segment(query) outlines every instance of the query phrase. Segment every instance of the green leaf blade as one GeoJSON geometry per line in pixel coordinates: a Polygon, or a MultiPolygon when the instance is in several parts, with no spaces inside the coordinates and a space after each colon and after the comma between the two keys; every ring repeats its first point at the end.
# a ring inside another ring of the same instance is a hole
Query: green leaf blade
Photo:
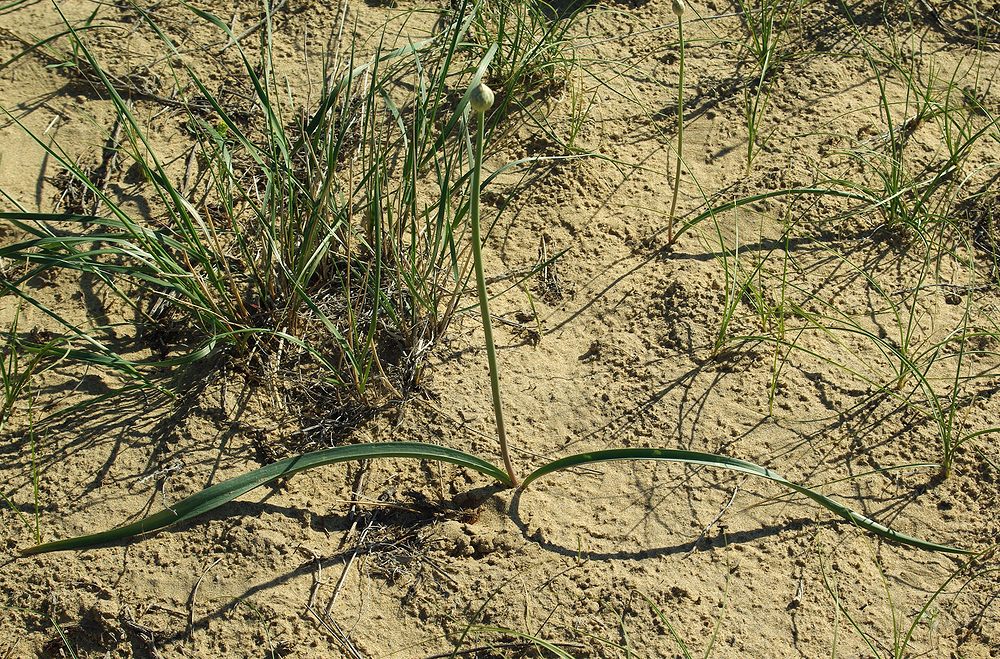
{"type": "Polygon", "coordinates": [[[654,460],[722,468],[772,481],[806,496],[835,514],[876,535],[901,544],[929,551],[959,554],[974,554],[974,551],[928,541],[895,531],[876,521],[854,511],[833,499],[807,487],[795,483],[768,468],[740,459],[710,453],[673,449],[641,448],[626,448],[596,451],[568,456],[541,466],[525,478],[519,488],[524,489],[533,481],[548,474],[573,467],[601,462],[632,460],[654,460]]]}
{"type": "Polygon", "coordinates": [[[460,451],[436,445],[417,442],[388,442],[377,444],[363,444],[335,447],[284,459],[211,486],[178,502],[170,508],[159,512],[131,524],[101,532],[47,543],[22,550],[21,555],[28,556],[57,551],[89,549],[103,545],[134,538],[198,516],[215,509],[252,490],[282,477],[288,477],[298,472],[334,463],[381,458],[410,458],[446,462],[471,469],[495,479],[506,486],[511,484],[505,472],[487,461],[460,451]]]}

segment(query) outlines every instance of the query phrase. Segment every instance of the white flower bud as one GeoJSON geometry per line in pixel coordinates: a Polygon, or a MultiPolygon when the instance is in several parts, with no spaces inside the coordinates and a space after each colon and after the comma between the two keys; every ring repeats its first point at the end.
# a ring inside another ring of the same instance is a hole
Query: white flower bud
{"type": "Polygon", "coordinates": [[[494,92],[484,82],[480,82],[472,91],[470,99],[470,103],[473,111],[480,114],[484,113],[493,105],[495,97],[494,92]]]}
{"type": "Polygon", "coordinates": [[[672,10],[675,15],[679,18],[683,16],[685,9],[685,5],[684,0],[672,0],[672,10]]]}

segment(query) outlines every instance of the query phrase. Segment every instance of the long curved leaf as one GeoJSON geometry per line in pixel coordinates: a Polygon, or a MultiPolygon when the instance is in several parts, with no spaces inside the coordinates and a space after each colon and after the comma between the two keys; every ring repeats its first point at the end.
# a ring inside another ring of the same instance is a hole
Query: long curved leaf
{"type": "Polygon", "coordinates": [[[469,454],[441,446],[416,442],[389,442],[385,443],[351,445],[325,449],[285,459],[211,486],[176,503],[172,507],[125,526],[93,534],[43,544],[23,550],[20,555],[27,556],[56,551],[87,549],[149,533],[179,522],[185,521],[212,510],[256,488],[282,477],[286,477],[301,471],[333,463],[380,458],[411,458],[447,462],[472,469],[495,479],[505,485],[512,485],[506,473],[492,464],[469,454]]]}
{"type": "Polygon", "coordinates": [[[549,463],[538,468],[524,479],[520,488],[525,488],[533,481],[550,473],[572,467],[599,462],[630,460],[656,460],[723,468],[763,478],[783,485],[811,499],[830,511],[866,530],[885,538],[899,543],[931,551],[961,554],[973,554],[973,551],[927,541],[895,531],[807,487],[792,482],[771,470],[753,463],[735,458],[708,453],[675,449],[625,448],[598,451],[573,455],[549,463]]]}

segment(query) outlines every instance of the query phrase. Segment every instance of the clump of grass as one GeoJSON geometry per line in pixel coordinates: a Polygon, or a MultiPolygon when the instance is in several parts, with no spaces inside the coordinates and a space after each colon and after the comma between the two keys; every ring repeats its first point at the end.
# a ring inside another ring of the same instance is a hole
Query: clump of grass
{"type": "MultiPolygon", "coordinates": [[[[451,206],[469,179],[455,176],[467,155],[455,133],[468,99],[455,106],[446,100],[456,68],[464,66],[470,17],[463,9],[432,39],[376,53],[365,62],[326,61],[319,104],[295,114],[272,63],[271,30],[262,30],[259,54],[248,53],[220,18],[195,8],[195,14],[227,35],[233,43],[258,112],[249,119],[232,111],[190,68],[170,70],[179,88],[193,89],[197,97],[187,102],[187,125],[197,140],[189,159],[194,176],[178,182],[118,85],[105,72],[78,31],[66,23],[75,54],[94,73],[103,94],[110,99],[123,130],[119,150],[148,184],[154,218],[139,217],[110,195],[57,144],[36,141],[108,211],[106,216],[13,212],[0,216],[29,234],[31,239],[0,249],[0,256],[31,264],[25,276],[4,284],[4,289],[41,309],[43,305],[19,285],[50,269],[74,270],[94,277],[141,321],[140,334],[164,336],[163,359],[130,363],[87,332],[49,310],[41,310],[62,325],[72,346],[69,357],[112,366],[134,375],[148,368],[184,365],[217,353],[256,361],[265,372],[295,371],[297,378],[318,378],[361,398],[398,397],[417,379],[423,357],[445,331],[469,276],[468,249],[463,242],[468,205],[451,206]],[[400,81],[414,81],[415,95],[400,97],[400,81]],[[52,222],[69,229],[51,230],[52,222]]],[[[139,12],[169,52],[178,53],[176,44],[149,15],[139,12]]]]}

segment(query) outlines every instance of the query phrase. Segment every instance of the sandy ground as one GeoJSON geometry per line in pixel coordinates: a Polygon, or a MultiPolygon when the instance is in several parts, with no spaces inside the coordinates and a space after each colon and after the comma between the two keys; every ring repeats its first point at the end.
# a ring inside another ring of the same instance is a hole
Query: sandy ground
{"type": "MultiPolygon", "coordinates": [[[[196,374],[176,401],[150,392],[99,401],[55,423],[34,426],[31,419],[118,387],[113,376],[66,362],[35,379],[35,411],[21,404],[1,440],[0,657],[315,657],[552,656],[518,635],[539,637],[579,657],[656,657],[706,654],[716,657],[871,656],[991,657],[1000,655],[1000,579],[990,554],[976,561],[886,544],[773,485],[706,468],[620,463],[551,476],[516,497],[459,468],[399,461],[322,468],[244,497],[197,521],[126,546],[17,560],[16,553],[36,542],[118,525],[260,463],[304,431],[234,370],[196,374]]],[[[765,200],[701,225],[667,247],[677,79],[674,17],[666,0],[602,5],[588,11],[573,33],[581,65],[542,108],[553,126],[567,126],[579,98],[595,99],[575,141],[579,152],[601,154],[540,165],[526,187],[505,176],[484,194],[486,212],[500,219],[487,244],[487,270],[498,278],[534,266],[540,253],[566,250],[548,279],[536,278],[494,300],[501,370],[509,432],[520,470],[570,452],[608,447],[657,446],[718,452],[757,462],[833,496],[902,532],[978,550],[989,549],[1000,534],[1000,450],[988,435],[960,448],[952,477],[941,481],[933,468],[886,469],[940,460],[941,442],[934,421],[847,372],[888,379],[872,344],[809,330],[795,336],[799,350],[777,355],[769,343],[745,343],[711,357],[728,290],[721,243],[747,266],[768,255],[760,280],[773,299],[783,270],[798,297],[894,331],[872,288],[895,293],[916,286],[926,256],[873,212],[841,215],[851,204],[803,198],[765,200]]],[[[734,5],[711,0],[693,3],[687,17],[685,161],[678,216],[757,192],[810,185],[822,176],[869,182],[873,174],[852,157],[885,134],[877,80],[837,2],[806,1],[790,27],[795,55],[781,65],[761,128],[770,138],[747,172],[741,45],[747,36],[734,5]]],[[[29,210],[59,209],[58,168],[15,121],[85,160],[99,157],[113,113],[87,86],[37,52],[0,71],[0,97],[9,114],[0,130],[0,187],[29,210]]],[[[497,459],[481,325],[471,312],[456,319],[410,401],[356,429],[350,440],[430,440],[497,459]]],[[[923,68],[974,92],[993,116],[1000,115],[996,30],[978,49],[966,39],[961,5],[941,1],[939,21],[921,4],[864,2],[854,6],[860,32],[888,48],[887,24],[923,68]]],[[[957,258],[943,258],[921,294],[912,320],[920,341],[938,341],[970,308],[977,328],[1000,318],[995,280],[972,281],[957,258]]],[[[309,77],[306,53],[322,47],[339,8],[296,0],[276,11],[277,53],[291,85],[303,90],[309,77]]],[[[121,75],[156,67],[156,42],[116,5],[100,5],[100,20],[117,27],[87,37],[105,66],[121,75]]],[[[62,30],[51,5],[37,1],[0,13],[0,59],[7,62],[30,42],[62,30]]],[[[107,294],[67,274],[30,284],[37,298],[86,327],[107,294]]],[[[977,213],[993,210],[1000,145],[996,125],[964,163],[958,201],[994,186],[977,213]]],[[[990,427],[1000,418],[1000,379],[971,379],[957,419],[966,433],[990,427]]],[[[553,140],[517,125],[490,149],[489,169],[528,155],[562,153],[553,140]]],[[[163,3],[156,13],[187,47],[220,41],[219,34],[176,4],[163,3]]],[[[405,0],[396,5],[348,3],[350,22],[362,37],[418,8],[405,0]]],[[[177,109],[140,98],[137,109],[168,153],[180,153],[177,109]]],[[[940,152],[940,126],[932,118],[911,130],[912,151],[931,160],[940,152]]],[[[212,3],[214,11],[246,29],[258,13],[251,3],[212,3]]],[[[761,332],[751,300],[736,304],[732,335],[761,332]]],[[[997,339],[987,336],[969,372],[996,369],[997,339]]],[[[25,307],[18,326],[24,331],[51,329],[41,312],[25,307]]],[[[76,0],[60,6],[72,21],[86,18],[98,5],[76,0]]],[[[904,123],[906,91],[894,80],[887,89],[904,123]]],[[[407,25],[416,36],[431,28],[435,17],[417,13],[407,25]]],[[[232,50],[218,60],[202,57],[205,72],[231,66],[232,50]]],[[[0,304],[0,319],[8,327],[17,304],[7,295],[0,304]]],[[[14,228],[0,224],[0,245],[21,237],[14,228]]],[[[980,2],[980,12],[999,21],[996,9],[980,2]]],[[[167,81],[147,75],[167,97],[167,81]]]]}

